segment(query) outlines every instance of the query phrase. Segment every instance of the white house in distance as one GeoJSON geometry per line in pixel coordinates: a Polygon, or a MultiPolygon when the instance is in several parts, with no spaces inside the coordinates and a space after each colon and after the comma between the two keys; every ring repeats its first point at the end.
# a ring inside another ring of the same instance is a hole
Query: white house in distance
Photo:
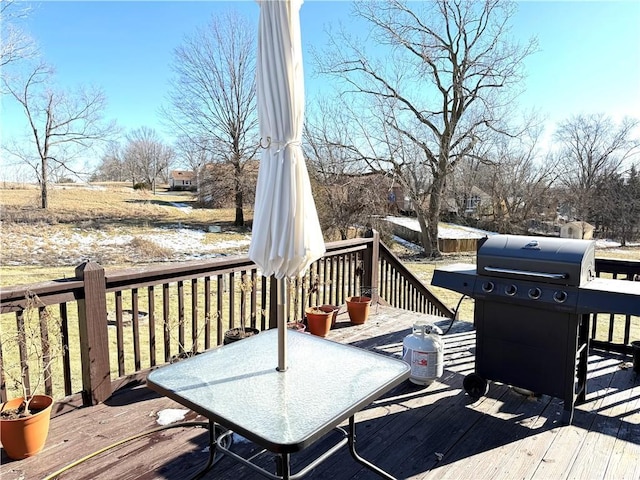
{"type": "Polygon", "coordinates": [[[582,239],[589,240],[593,239],[594,226],[586,222],[578,221],[572,221],[565,224],[561,226],[560,231],[560,237],[563,238],[582,239]]]}
{"type": "Polygon", "coordinates": [[[175,170],[170,173],[169,186],[171,190],[196,190],[196,178],[194,172],[188,171],[175,170]]]}

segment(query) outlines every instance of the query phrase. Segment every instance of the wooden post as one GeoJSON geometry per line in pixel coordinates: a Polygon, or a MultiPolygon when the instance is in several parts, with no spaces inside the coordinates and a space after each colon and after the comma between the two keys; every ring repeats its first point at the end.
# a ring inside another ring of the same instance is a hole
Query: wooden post
{"type": "Polygon", "coordinates": [[[83,404],[89,406],[102,402],[110,397],[112,393],[110,372],[106,296],[106,283],[104,269],[95,262],[86,262],[75,268],[76,278],[84,281],[84,298],[78,300],[79,333],[80,337],[83,391],[83,404]]]}
{"type": "Polygon", "coordinates": [[[372,300],[372,304],[378,303],[379,299],[378,281],[379,273],[379,249],[380,235],[378,231],[372,229],[367,232],[366,237],[372,238],[372,242],[365,252],[363,254],[364,271],[363,273],[361,289],[363,290],[370,289],[370,297],[372,300]]]}

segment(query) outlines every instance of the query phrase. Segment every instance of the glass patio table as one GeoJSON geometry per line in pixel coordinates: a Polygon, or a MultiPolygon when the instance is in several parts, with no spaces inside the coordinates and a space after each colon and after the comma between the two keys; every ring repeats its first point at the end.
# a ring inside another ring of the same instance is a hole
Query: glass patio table
{"type": "Polygon", "coordinates": [[[287,337],[288,369],[283,372],[277,371],[277,330],[273,329],[155,370],[148,375],[147,386],[209,419],[210,450],[208,463],[197,476],[201,476],[213,466],[216,451],[229,456],[269,478],[286,480],[300,478],[346,444],[355,460],[385,478],[395,478],[357,454],[355,446],[355,414],[383,394],[409,377],[411,368],[401,360],[307,334],[289,331],[287,337]],[[276,455],[278,460],[275,474],[230,450],[229,438],[233,431],[276,455]],[[295,474],[290,471],[290,454],[304,449],[335,429],[341,434],[338,442],[295,474]],[[221,435],[217,434],[216,423],[229,430],[221,435]],[[339,425],[349,418],[349,431],[339,425]]]}

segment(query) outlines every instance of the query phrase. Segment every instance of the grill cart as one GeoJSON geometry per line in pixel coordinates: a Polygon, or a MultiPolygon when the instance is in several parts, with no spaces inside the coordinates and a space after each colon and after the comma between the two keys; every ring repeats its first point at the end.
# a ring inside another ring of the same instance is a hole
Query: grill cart
{"type": "Polygon", "coordinates": [[[431,284],[459,292],[475,299],[474,323],[476,330],[476,349],[475,372],[466,376],[463,384],[466,392],[473,398],[479,398],[488,392],[488,379],[542,394],[564,399],[564,423],[571,424],[575,404],[584,401],[586,394],[590,314],[600,312],[640,315],[640,283],[595,278],[595,241],[508,235],[496,235],[487,238],[478,248],[476,264],[458,264],[436,269],[431,284]]]}

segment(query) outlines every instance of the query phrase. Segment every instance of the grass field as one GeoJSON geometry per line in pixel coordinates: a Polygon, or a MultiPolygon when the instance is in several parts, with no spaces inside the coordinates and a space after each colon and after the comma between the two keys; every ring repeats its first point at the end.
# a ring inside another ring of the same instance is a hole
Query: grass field
{"type": "MultiPolygon", "coordinates": [[[[235,210],[198,208],[194,195],[188,192],[172,192],[162,189],[156,194],[146,191],[135,191],[128,185],[111,183],[90,185],[57,185],[50,191],[50,208],[45,211],[39,208],[39,192],[35,187],[0,189],[2,227],[0,233],[0,250],[2,257],[0,269],[0,285],[8,285],[30,283],[73,275],[74,267],[88,259],[98,262],[106,268],[114,268],[210,256],[243,253],[249,244],[249,230],[233,228],[235,210]]],[[[245,219],[251,220],[251,209],[245,209],[245,219]]]]}

